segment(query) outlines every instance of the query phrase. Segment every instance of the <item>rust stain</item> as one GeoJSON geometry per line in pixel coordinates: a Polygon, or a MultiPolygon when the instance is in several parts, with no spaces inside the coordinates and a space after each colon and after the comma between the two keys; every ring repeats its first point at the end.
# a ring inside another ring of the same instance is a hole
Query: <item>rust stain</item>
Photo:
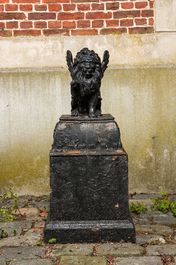
{"type": "Polygon", "coordinates": [[[116,156],[112,156],[112,160],[115,160],[116,158],[116,156]]]}
{"type": "Polygon", "coordinates": [[[95,232],[99,230],[99,228],[90,229],[93,230],[91,231],[95,232]]]}
{"type": "Polygon", "coordinates": [[[65,124],[74,125],[74,123],[62,122],[62,124],[67,125],[65,124]]]}
{"type": "Polygon", "coordinates": [[[117,153],[123,153],[123,150],[117,150],[117,153]]]}
{"type": "Polygon", "coordinates": [[[118,208],[119,208],[119,204],[116,204],[115,207],[118,208]]]}
{"type": "Polygon", "coordinates": [[[68,153],[70,153],[79,154],[83,152],[80,150],[69,150],[68,153]]]}

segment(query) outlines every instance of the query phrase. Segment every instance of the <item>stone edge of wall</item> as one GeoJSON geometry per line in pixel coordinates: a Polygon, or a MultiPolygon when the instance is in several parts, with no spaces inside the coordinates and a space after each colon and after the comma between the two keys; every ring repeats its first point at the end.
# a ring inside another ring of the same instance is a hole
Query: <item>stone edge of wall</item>
{"type": "Polygon", "coordinates": [[[175,47],[176,39],[176,32],[170,33],[163,33],[128,35],[117,35],[95,36],[87,36],[65,37],[60,35],[51,37],[29,37],[7,38],[0,38],[0,69],[3,70],[7,69],[42,68],[66,68],[66,52],[69,48],[75,56],[78,51],[84,47],[95,50],[102,58],[104,50],[109,50],[110,54],[110,60],[109,67],[118,67],[149,66],[153,66],[176,65],[176,51],[175,47]]]}

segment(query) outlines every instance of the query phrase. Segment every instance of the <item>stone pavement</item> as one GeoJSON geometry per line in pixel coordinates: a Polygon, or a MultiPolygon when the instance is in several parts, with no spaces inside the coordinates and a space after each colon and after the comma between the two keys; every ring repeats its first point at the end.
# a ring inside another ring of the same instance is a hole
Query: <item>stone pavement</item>
{"type": "MultiPolygon", "coordinates": [[[[0,239],[0,265],[87,265],[172,265],[176,265],[176,219],[172,213],[163,214],[162,212],[154,211],[150,211],[151,198],[159,195],[141,194],[135,194],[130,200],[130,202],[142,202],[149,207],[147,214],[138,215],[132,214],[133,219],[136,229],[136,244],[128,243],[113,243],[109,242],[90,244],[43,244],[43,231],[49,208],[49,197],[40,197],[32,196],[18,197],[20,211],[23,216],[17,215],[17,220],[5,222],[0,222],[1,238],[3,233],[7,233],[8,237],[0,239]]],[[[10,207],[13,203],[10,199],[6,199],[8,200],[0,205],[10,207]]],[[[0,202],[3,202],[2,198],[0,198],[0,202]]]]}

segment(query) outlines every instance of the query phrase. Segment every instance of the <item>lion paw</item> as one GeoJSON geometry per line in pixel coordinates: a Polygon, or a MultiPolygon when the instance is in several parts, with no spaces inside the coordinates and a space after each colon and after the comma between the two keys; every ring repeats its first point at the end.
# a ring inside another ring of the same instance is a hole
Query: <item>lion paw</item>
{"type": "Polygon", "coordinates": [[[77,109],[73,109],[75,110],[72,110],[71,115],[72,116],[79,116],[79,111],[77,109]]]}

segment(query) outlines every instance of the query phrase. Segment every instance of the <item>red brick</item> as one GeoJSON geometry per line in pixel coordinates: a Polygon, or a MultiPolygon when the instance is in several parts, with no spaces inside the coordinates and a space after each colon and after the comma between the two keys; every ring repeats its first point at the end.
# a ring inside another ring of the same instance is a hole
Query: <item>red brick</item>
{"type": "Polygon", "coordinates": [[[125,26],[127,27],[130,26],[133,26],[133,19],[122,19],[120,22],[120,26],[126,27],[125,26]]]}
{"type": "Polygon", "coordinates": [[[41,30],[14,30],[14,36],[21,36],[19,35],[24,36],[36,36],[41,35],[41,30]]]}
{"type": "Polygon", "coordinates": [[[76,24],[75,21],[64,21],[63,24],[63,28],[76,28],[76,24]]]}
{"type": "Polygon", "coordinates": [[[140,10],[135,10],[137,11],[120,11],[114,12],[114,16],[115,20],[117,18],[129,18],[140,17],[140,10]]]}
{"type": "MultiPolygon", "coordinates": [[[[102,2],[106,2],[104,1],[109,2],[117,2],[117,0],[102,0],[102,2]]],[[[125,1],[126,1],[127,0],[125,0],[125,1]]],[[[118,2],[119,2],[119,1],[118,0],[118,2]]]]}
{"type": "Polygon", "coordinates": [[[47,28],[47,23],[44,21],[36,21],[38,22],[34,22],[34,28],[47,28]]]}
{"type": "Polygon", "coordinates": [[[4,10],[4,5],[0,5],[0,12],[3,12],[4,10]]]}
{"type": "Polygon", "coordinates": [[[95,28],[99,28],[103,27],[104,23],[104,21],[102,20],[95,20],[93,21],[92,22],[92,27],[95,28]]]}
{"type": "Polygon", "coordinates": [[[127,33],[127,29],[125,28],[104,28],[106,29],[101,29],[100,32],[101,35],[116,34],[120,34],[127,33]]]}
{"type": "Polygon", "coordinates": [[[93,10],[104,10],[104,4],[93,4],[91,5],[92,9],[93,10]]]}
{"type": "Polygon", "coordinates": [[[72,36],[79,35],[97,35],[98,33],[99,32],[95,29],[78,29],[76,30],[71,30],[71,34],[72,36]]]}
{"type": "Polygon", "coordinates": [[[9,3],[9,0],[0,0],[0,3],[9,3]]]}
{"type": "Polygon", "coordinates": [[[11,13],[11,12],[8,13],[0,12],[0,20],[9,20],[16,19],[21,20],[26,19],[26,17],[24,13],[17,12],[15,13],[16,12],[11,13]]]}
{"type": "Polygon", "coordinates": [[[147,19],[145,18],[140,18],[142,19],[139,18],[137,19],[135,19],[136,26],[137,25],[146,25],[147,23],[147,19]]]}
{"type": "Polygon", "coordinates": [[[89,28],[90,26],[90,21],[88,20],[79,20],[77,23],[77,27],[80,28],[89,28]]]}
{"type": "Polygon", "coordinates": [[[134,5],[132,2],[124,2],[126,3],[121,3],[121,8],[124,9],[132,9],[134,5]]]}
{"type": "Polygon", "coordinates": [[[72,0],[72,3],[78,3],[87,2],[85,3],[90,2],[99,2],[99,0],[72,0]]]}
{"type": "Polygon", "coordinates": [[[43,20],[56,19],[56,15],[55,13],[43,12],[39,13],[35,12],[33,13],[29,13],[28,15],[28,19],[31,20],[43,20]]]}
{"type": "Polygon", "coordinates": [[[35,5],[35,10],[38,11],[47,11],[47,5],[35,5]]]}
{"type": "Polygon", "coordinates": [[[154,15],[154,14],[153,10],[142,10],[142,17],[153,17],[154,15]]]}
{"type": "Polygon", "coordinates": [[[129,28],[129,33],[132,34],[140,34],[149,33],[153,33],[154,31],[153,27],[137,27],[135,28],[129,28]]]}
{"type": "Polygon", "coordinates": [[[110,3],[106,3],[106,9],[109,10],[115,10],[119,9],[119,3],[117,2],[114,2],[110,3]]]}
{"type": "Polygon", "coordinates": [[[58,4],[59,3],[69,3],[69,0],[43,0],[43,3],[53,3],[51,4],[56,3],[58,4]]]}
{"type": "Polygon", "coordinates": [[[0,36],[3,37],[11,37],[12,35],[12,30],[0,30],[0,36]]]}
{"type": "Polygon", "coordinates": [[[148,2],[136,2],[135,4],[135,8],[140,9],[144,8],[148,6],[148,2]]]}
{"type": "Polygon", "coordinates": [[[39,0],[12,0],[13,3],[19,3],[23,4],[27,3],[31,4],[34,3],[38,3],[41,1],[39,0]]]}
{"type": "Polygon", "coordinates": [[[109,27],[118,27],[119,25],[119,20],[113,20],[115,19],[111,20],[106,20],[106,26],[109,27]]]}
{"type": "Polygon", "coordinates": [[[24,21],[20,23],[20,28],[24,29],[28,28],[28,29],[33,27],[32,21],[24,21]]]}
{"type": "Polygon", "coordinates": [[[153,18],[149,18],[149,25],[152,26],[154,25],[154,19],[153,18]]]}
{"type": "Polygon", "coordinates": [[[49,35],[58,34],[63,34],[65,36],[69,36],[69,30],[65,29],[45,29],[47,30],[43,30],[43,34],[49,36],[49,35]]]}
{"type": "Polygon", "coordinates": [[[23,4],[25,5],[20,5],[20,10],[23,11],[32,11],[33,10],[33,6],[30,4],[23,4]]]}
{"type": "Polygon", "coordinates": [[[78,11],[85,11],[90,10],[90,4],[79,4],[77,5],[78,11]]]}
{"type": "Polygon", "coordinates": [[[154,1],[151,1],[149,2],[150,8],[154,8],[154,1]]]}
{"type": "Polygon", "coordinates": [[[5,7],[5,11],[18,11],[18,5],[14,4],[6,4],[5,7]]]}
{"type": "Polygon", "coordinates": [[[80,12],[70,13],[64,12],[62,12],[58,14],[57,19],[64,20],[73,20],[84,19],[84,13],[80,12]]]}
{"type": "Polygon", "coordinates": [[[66,11],[74,11],[75,9],[75,4],[63,4],[63,10],[66,11]]]}
{"type": "Polygon", "coordinates": [[[16,21],[9,21],[11,22],[6,22],[6,28],[9,29],[18,28],[18,22],[16,21]]]}
{"type": "Polygon", "coordinates": [[[0,23],[0,30],[4,29],[5,27],[5,23],[1,22],[0,23]]]}
{"type": "Polygon", "coordinates": [[[48,5],[49,11],[60,11],[62,7],[61,4],[50,4],[48,5]]]}
{"type": "Polygon", "coordinates": [[[61,21],[48,21],[48,27],[51,28],[61,28],[61,21]]]}
{"type": "Polygon", "coordinates": [[[112,18],[112,13],[110,12],[104,13],[106,12],[88,12],[86,15],[86,19],[108,19],[112,18]]]}

